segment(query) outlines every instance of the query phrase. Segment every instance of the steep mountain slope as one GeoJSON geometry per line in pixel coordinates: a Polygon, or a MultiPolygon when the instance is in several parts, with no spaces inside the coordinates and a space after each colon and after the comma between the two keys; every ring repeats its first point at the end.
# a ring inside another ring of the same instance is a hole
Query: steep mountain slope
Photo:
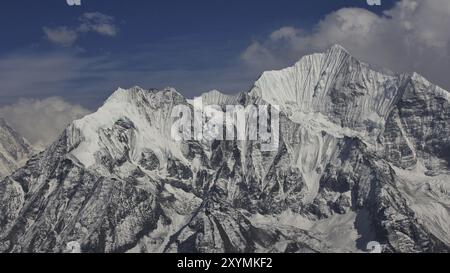
{"type": "Polygon", "coordinates": [[[418,75],[383,75],[355,59],[339,45],[326,52],[303,57],[294,67],[264,73],[249,92],[227,97],[216,90],[203,95],[204,104],[271,104],[280,106],[280,145],[276,151],[261,152],[262,141],[173,141],[170,135],[173,108],[180,104],[192,107],[189,101],[173,89],[145,90],[138,88],[117,90],[97,112],[71,124],[54,144],[18,171],[0,183],[0,252],[61,252],[75,243],[85,252],[347,252],[365,251],[368,241],[378,241],[386,252],[448,252],[450,248],[450,198],[449,194],[450,96],[448,92],[430,83],[418,75]]]}
{"type": "Polygon", "coordinates": [[[25,162],[32,153],[32,149],[28,143],[16,132],[0,117],[0,179],[1,179],[10,174],[15,170],[24,164],[25,162]]]}

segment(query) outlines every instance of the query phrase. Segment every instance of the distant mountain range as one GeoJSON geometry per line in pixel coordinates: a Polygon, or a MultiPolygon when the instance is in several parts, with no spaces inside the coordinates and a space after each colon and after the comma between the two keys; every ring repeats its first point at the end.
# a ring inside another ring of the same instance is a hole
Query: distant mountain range
{"type": "MultiPolygon", "coordinates": [[[[175,141],[171,139],[172,110],[177,104],[192,107],[191,102],[173,89],[147,90],[137,87],[126,90],[120,88],[94,113],[72,123],[53,144],[0,183],[0,252],[65,252],[70,245],[78,245],[83,252],[365,252],[369,242],[378,242],[384,252],[450,252],[450,93],[429,82],[418,74],[387,75],[376,71],[353,57],[343,48],[335,45],[326,52],[306,56],[293,66],[282,70],[264,72],[249,91],[232,96],[213,91],[203,95],[204,104],[231,105],[267,104],[280,106],[280,145],[276,151],[261,152],[261,141],[175,141]]],[[[0,135],[1,167],[5,174],[30,153],[27,144],[7,128],[0,135]]]]}

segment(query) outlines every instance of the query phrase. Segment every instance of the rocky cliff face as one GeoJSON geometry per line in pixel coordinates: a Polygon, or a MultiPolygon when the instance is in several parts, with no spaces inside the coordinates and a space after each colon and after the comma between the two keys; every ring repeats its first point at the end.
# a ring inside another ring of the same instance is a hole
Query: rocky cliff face
{"type": "Polygon", "coordinates": [[[78,244],[83,252],[350,252],[365,251],[368,241],[379,241],[384,252],[448,252],[450,248],[450,171],[450,104],[450,94],[417,75],[383,75],[355,59],[341,47],[335,46],[327,52],[304,57],[292,68],[264,73],[251,90],[235,96],[227,96],[215,91],[203,95],[205,104],[273,104],[281,107],[280,144],[276,151],[262,152],[261,141],[173,141],[170,136],[172,108],[179,104],[190,105],[186,99],[174,90],[145,90],[137,88],[116,91],[97,112],[73,123],[52,146],[0,183],[0,252],[64,252],[68,245],[78,244]]]}
{"type": "Polygon", "coordinates": [[[32,154],[33,150],[29,144],[2,119],[0,117],[0,179],[2,179],[24,164],[28,157],[32,154]]]}

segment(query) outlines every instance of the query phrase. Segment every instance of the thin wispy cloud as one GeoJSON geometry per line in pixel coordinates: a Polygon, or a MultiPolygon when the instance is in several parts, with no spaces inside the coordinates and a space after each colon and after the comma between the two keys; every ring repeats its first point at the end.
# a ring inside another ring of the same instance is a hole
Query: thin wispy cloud
{"type": "Polygon", "coordinates": [[[90,13],[84,13],[79,19],[79,25],[72,27],[66,26],[48,27],[44,27],[43,30],[47,39],[51,42],[57,45],[65,47],[70,47],[74,45],[79,38],[83,35],[90,33],[94,33],[100,35],[110,37],[115,37],[118,33],[118,28],[115,24],[115,19],[111,16],[107,15],[97,12],[92,12],[90,13]]]}
{"type": "Polygon", "coordinates": [[[66,27],[60,27],[52,28],[44,27],[43,30],[46,36],[50,42],[66,47],[69,47],[73,45],[78,38],[78,33],[75,31],[66,27]]]}
{"type": "MultiPolygon", "coordinates": [[[[239,63],[222,66],[212,66],[202,69],[192,69],[189,62],[182,62],[177,58],[158,63],[158,57],[147,47],[135,49],[132,54],[127,54],[87,56],[74,50],[65,50],[54,52],[38,53],[31,51],[23,51],[0,56],[0,106],[16,102],[20,98],[34,98],[41,99],[52,96],[60,96],[69,101],[79,103],[93,110],[101,104],[119,86],[125,88],[137,85],[148,88],[163,88],[169,86],[176,88],[188,97],[192,97],[213,89],[234,93],[250,88],[257,75],[251,70],[241,67],[239,63]]],[[[171,48],[166,54],[174,55],[171,48]]],[[[197,53],[192,53],[194,59],[197,53]]]]}
{"type": "Polygon", "coordinates": [[[92,32],[103,35],[112,37],[116,36],[118,32],[118,28],[114,23],[114,17],[97,12],[92,12],[90,13],[84,13],[80,18],[81,23],[77,30],[80,32],[92,32]]]}

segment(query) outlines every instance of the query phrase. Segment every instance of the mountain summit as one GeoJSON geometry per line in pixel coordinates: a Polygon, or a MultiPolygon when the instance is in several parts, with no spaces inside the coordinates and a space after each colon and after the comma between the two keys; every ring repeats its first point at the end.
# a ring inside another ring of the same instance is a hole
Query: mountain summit
{"type": "Polygon", "coordinates": [[[15,170],[24,164],[27,159],[33,152],[33,150],[26,140],[24,139],[15,131],[8,125],[4,119],[0,118],[0,179],[1,179],[10,174],[15,170]]]}
{"type": "Polygon", "coordinates": [[[249,91],[231,97],[214,90],[202,96],[206,104],[277,105],[281,111],[278,151],[261,152],[261,141],[173,141],[170,135],[172,109],[177,105],[190,105],[190,101],[173,89],[147,90],[137,87],[128,90],[118,89],[98,111],[72,123],[55,143],[0,184],[0,252],[64,252],[69,245],[78,244],[83,252],[364,252],[369,242],[377,241],[384,252],[450,252],[450,94],[416,74],[388,75],[375,71],[353,57],[340,46],[334,46],[326,52],[305,56],[291,68],[265,72],[249,91]]]}

